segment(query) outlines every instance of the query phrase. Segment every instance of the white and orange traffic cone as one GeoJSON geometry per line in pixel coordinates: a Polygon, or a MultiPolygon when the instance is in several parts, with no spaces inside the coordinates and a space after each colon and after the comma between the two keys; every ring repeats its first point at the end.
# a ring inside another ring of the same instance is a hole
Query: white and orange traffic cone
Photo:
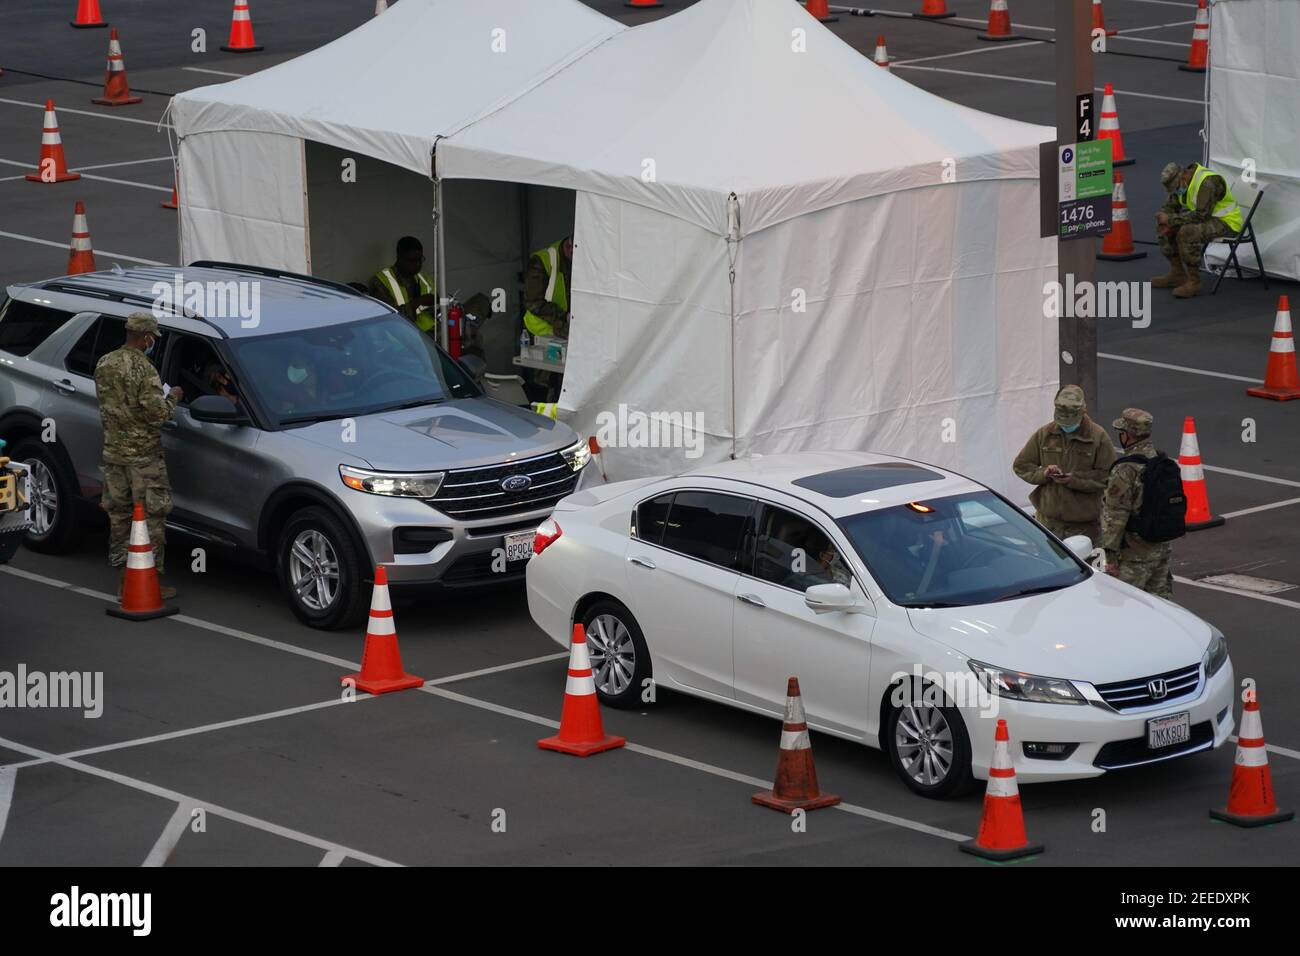
{"type": "Polygon", "coordinates": [[[1186,530],[1190,531],[1222,526],[1225,522],[1225,518],[1212,515],[1208,501],[1208,493],[1193,416],[1186,416],[1178,459],[1187,506],[1185,518],[1186,530]]]}
{"type": "Polygon", "coordinates": [[[1202,73],[1206,71],[1208,62],[1208,46],[1210,27],[1209,15],[1206,0],[1199,0],[1191,44],[1189,50],[1187,63],[1178,65],[1179,70],[1202,73]]]}
{"type": "Polygon", "coordinates": [[[247,0],[235,0],[228,43],[219,48],[227,52],[253,52],[262,51],[264,47],[256,45],[250,11],[247,0]]]}
{"type": "Polygon", "coordinates": [[[990,41],[1003,41],[1020,38],[1013,34],[1007,0],[991,0],[991,4],[986,32],[977,35],[979,39],[990,41]]]}
{"type": "Polygon", "coordinates": [[[1246,393],[1251,396],[1283,401],[1300,398],[1300,378],[1298,374],[1295,348],[1288,296],[1282,295],[1279,299],[1271,341],[1264,385],[1248,388],[1246,393]]]}
{"type": "Polygon", "coordinates": [[[101,14],[98,0],[78,0],[77,10],[70,25],[76,28],[102,28],[108,25],[101,14]]]}
{"type": "Polygon", "coordinates": [[[607,750],[624,747],[625,737],[605,734],[583,625],[575,624],[573,628],[567,679],[559,731],[556,735],[537,741],[539,748],[583,757],[607,750]]]}
{"type": "Polygon", "coordinates": [[[69,172],[65,157],[55,108],[52,100],[47,100],[45,106],[40,158],[37,173],[27,174],[25,178],[29,181],[47,183],[71,181],[81,179],[80,174],[69,172]]]}
{"type": "Polygon", "coordinates": [[[163,604],[160,584],[155,564],[154,552],[147,526],[143,503],[135,502],[133,512],[129,540],[118,605],[107,608],[106,613],[112,616],[134,621],[148,620],[176,614],[179,608],[163,604]]]}
{"type": "Polygon", "coordinates": [[[1227,805],[1221,809],[1212,809],[1208,812],[1212,818],[1244,827],[1253,827],[1288,821],[1295,817],[1292,810],[1280,810],[1276,804],[1256,692],[1252,689],[1246,691],[1246,701],[1244,705],[1227,805]]]}
{"type": "Polygon", "coordinates": [[[1010,748],[1009,735],[1005,719],[998,719],[996,727],[994,752],[990,767],[982,818],[976,839],[959,844],[959,850],[993,861],[1005,861],[1020,858],[1044,852],[1043,844],[1028,842],[1022,808],[1010,748]]]}
{"type": "Polygon", "coordinates": [[[1115,36],[1119,31],[1106,28],[1102,0],[1092,0],[1092,31],[1094,36],[1098,30],[1102,30],[1105,36],[1115,36]]]}
{"type": "Polygon", "coordinates": [[[608,477],[602,456],[602,448],[598,441],[597,437],[593,435],[588,438],[588,446],[593,460],[597,463],[603,480],[608,483],[608,477]]]}
{"type": "Polygon", "coordinates": [[[171,198],[168,200],[162,201],[160,204],[162,208],[174,210],[178,210],[178,191],[175,177],[171,198]]]}
{"type": "Polygon", "coordinates": [[[1112,230],[1104,235],[1101,250],[1096,259],[1112,261],[1125,261],[1145,257],[1147,252],[1136,250],[1133,239],[1127,204],[1123,178],[1121,172],[1115,171],[1112,199],[1112,230]]]}
{"type": "Polygon", "coordinates": [[[787,700],[779,749],[778,762],[772,790],[753,794],[752,803],[787,813],[800,809],[809,810],[832,806],[842,802],[839,796],[821,792],[819,788],[797,676],[788,679],[787,700]]]}
{"type": "Polygon", "coordinates": [[[915,15],[919,18],[934,19],[938,19],[955,17],[956,13],[947,11],[946,4],[946,0],[922,0],[921,5],[921,11],[915,15]]]}
{"type": "Polygon", "coordinates": [[[352,684],[356,689],[375,695],[423,686],[424,679],[404,672],[400,652],[385,567],[378,565],[375,572],[374,584],[360,672],[341,677],[341,684],[352,684]]]}
{"type": "Polygon", "coordinates": [[[66,275],[72,275],[97,271],[91,243],[84,203],[78,199],[74,207],[74,219],[70,249],[70,255],[66,271],[66,275]]]}
{"type": "Polygon", "coordinates": [[[816,18],[819,22],[826,23],[838,21],[838,16],[831,14],[829,10],[828,0],[805,0],[805,8],[809,14],[816,18]]]}
{"type": "Polygon", "coordinates": [[[1112,148],[1112,166],[1116,167],[1133,164],[1135,160],[1125,156],[1114,91],[1111,83],[1106,83],[1103,90],[1103,102],[1097,132],[1097,140],[1110,140],[1112,148]]]}
{"type": "Polygon", "coordinates": [[[110,32],[108,53],[103,96],[93,99],[92,103],[99,105],[114,106],[134,105],[143,102],[143,97],[131,96],[117,29],[113,27],[110,32]]]}
{"type": "Polygon", "coordinates": [[[885,41],[885,37],[882,33],[877,38],[873,61],[877,65],[889,71],[889,58],[885,41]]]}

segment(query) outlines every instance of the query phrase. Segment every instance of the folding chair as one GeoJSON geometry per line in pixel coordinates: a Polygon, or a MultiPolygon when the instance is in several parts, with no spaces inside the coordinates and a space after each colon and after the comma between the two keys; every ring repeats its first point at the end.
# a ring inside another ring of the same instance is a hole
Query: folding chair
{"type": "Polygon", "coordinates": [[[1244,219],[1242,229],[1234,236],[1216,238],[1207,243],[1202,254],[1202,265],[1205,265],[1204,256],[1210,245],[1216,243],[1227,243],[1229,250],[1228,257],[1217,271],[1211,294],[1217,293],[1220,283],[1230,267],[1235,269],[1237,279],[1241,281],[1244,277],[1237,255],[1237,247],[1244,241],[1248,241],[1253,249],[1260,277],[1263,282],[1264,288],[1268,288],[1267,278],[1252,222],[1255,213],[1264,195],[1265,187],[1261,185],[1244,219]]]}

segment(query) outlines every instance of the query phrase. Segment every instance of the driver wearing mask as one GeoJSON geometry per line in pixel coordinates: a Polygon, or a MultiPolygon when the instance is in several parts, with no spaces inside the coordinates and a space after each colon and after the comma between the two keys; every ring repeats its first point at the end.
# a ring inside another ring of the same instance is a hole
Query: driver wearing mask
{"type": "Polygon", "coordinates": [[[290,353],[284,372],[285,377],[280,387],[281,397],[280,412],[292,412],[319,407],[318,380],[315,365],[305,353],[298,349],[290,353]]]}

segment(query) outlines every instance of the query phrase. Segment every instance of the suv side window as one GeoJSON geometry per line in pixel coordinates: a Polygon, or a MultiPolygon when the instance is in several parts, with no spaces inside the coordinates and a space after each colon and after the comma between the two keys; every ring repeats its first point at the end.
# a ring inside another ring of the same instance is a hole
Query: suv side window
{"type": "Polygon", "coordinates": [[[658,545],[662,539],[674,493],[668,493],[641,503],[637,508],[635,520],[635,535],[638,539],[658,545]]]}
{"type": "Polygon", "coordinates": [[[700,560],[731,570],[739,570],[743,544],[747,531],[751,530],[755,501],[723,493],[696,491],[681,491],[673,497],[662,539],[662,546],[700,560]]]}
{"type": "MultiPolygon", "coordinates": [[[[125,319],[112,316],[100,316],[83,334],[66,356],[64,364],[68,371],[90,378],[94,377],[95,366],[103,356],[121,347],[125,341],[125,319]]],[[[151,358],[155,366],[165,347],[165,330],[160,336],[151,358]]]]}
{"type": "Polygon", "coordinates": [[[0,309],[0,350],[16,356],[26,356],[71,318],[75,313],[34,304],[10,298],[0,309]]]}
{"type": "Polygon", "coordinates": [[[852,576],[845,561],[824,531],[808,519],[787,510],[764,504],[758,521],[753,572],[754,576],[778,585],[802,591],[814,585],[833,583],[850,584],[852,576]]]}

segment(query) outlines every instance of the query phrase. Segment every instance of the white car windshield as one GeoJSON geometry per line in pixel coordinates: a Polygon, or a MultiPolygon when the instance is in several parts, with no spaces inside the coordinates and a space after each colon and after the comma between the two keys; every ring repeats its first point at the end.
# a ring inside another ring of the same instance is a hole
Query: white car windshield
{"type": "Polygon", "coordinates": [[[944,607],[982,604],[1065,588],[1082,580],[1089,574],[1061,543],[1034,524],[1019,510],[987,490],[889,507],[844,518],[838,522],[882,589],[894,603],[910,607],[944,607]]]}

